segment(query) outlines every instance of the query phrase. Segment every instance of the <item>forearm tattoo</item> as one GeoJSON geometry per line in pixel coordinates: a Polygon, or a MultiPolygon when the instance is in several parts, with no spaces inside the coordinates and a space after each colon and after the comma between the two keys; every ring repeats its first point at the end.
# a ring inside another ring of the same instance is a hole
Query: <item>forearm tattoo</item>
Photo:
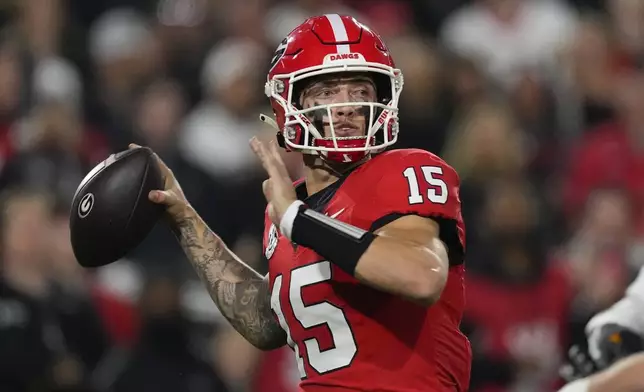
{"type": "Polygon", "coordinates": [[[233,252],[228,249],[221,239],[212,232],[201,218],[194,214],[181,218],[176,228],[180,243],[185,253],[208,290],[211,297],[221,312],[236,330],[252,344],[257,347],[265,350],[277,348],[285,344],[286,336],[273,315],[270,305],[270,293],[268,281],[236,257],[233,252]]]}

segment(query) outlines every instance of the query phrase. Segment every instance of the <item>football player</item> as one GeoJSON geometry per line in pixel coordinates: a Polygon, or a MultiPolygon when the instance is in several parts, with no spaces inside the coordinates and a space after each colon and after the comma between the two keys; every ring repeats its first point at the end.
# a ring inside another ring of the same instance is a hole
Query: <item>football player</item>
{"type": "Polygon", "coordinates": [[[562,369],[562,376],[568,381],[585,378],[595,373],[609,368],[615,363],[623,359],[644,351],[644,268],[642,268],[638,276],[627,289],[624,297],[607,309],[595,315],[586,326],[588,341],[587,349],[585,350],[578,346],[573,346],[568,353],[569,361],[562,369]]]}
{"type": "Polygon", "coordinates": [[[627,289],[624,297],[609,308],[595,315],[589,322],[586,327],[588,339],[588,351],[593,361],[599,369],[606,368],[619,359],[644,350],[644,343],[642,339],[644,335],[644,268],[642,268],[638,276],[627,289]]]}
{"type": "Polygon", "coordinates": [[[220,310],[241,335],[260,349],[272,349],[288,344],[295,352],[303,391],[464,391],[468,389],[471,353],[469,342],[459,329],[464,306],[464,227],[460,213],[459,180],[454,170],[438,157],[423,150],[383,150],[395,143],[398,133],[398,101],[403,85],[403,76],[381,38],[371,29],[348,16],[327,15],[310,18],[291,32],[275,51],[265,89],[275,117],[261,116],[262,120],[277,127],[277,143],[264,144],[253,138],[250,145],[261,161],[269,177],[262,188],[268,202],[263,250],[270,266],[268,275],[263,278],[237,258],[189,205],[171,171],[159,160],[166,178],[165,189],[149,193],[150,200],[165,205],[182,246],[220,310]],[[306,169],[304,178],[293,185],[282,161],[278,146],[302,154],[306,169]]]}

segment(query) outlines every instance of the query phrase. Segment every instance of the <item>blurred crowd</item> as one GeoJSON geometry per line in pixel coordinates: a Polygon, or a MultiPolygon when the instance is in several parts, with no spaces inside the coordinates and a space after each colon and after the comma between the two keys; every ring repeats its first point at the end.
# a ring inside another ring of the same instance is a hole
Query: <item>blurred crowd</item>
{"type": "MultiPolygon", "coordinates": [[[[2,195],[0,286],[0,390],[10,392],[70,391],[159,392],[206,391],[295,392],[298,376],[289,348],[260,354],[223,321],[167,228],[160,224],[138,249],[119,262],[95,271],[78,268],[69,244],[68,212],[76,186],[94,165],[133,142],[152,147],[175,172],[189,199],[209,224],[244,260],[262,272],[267,270],[261,251],[264,202],[261,192],[262,171],[247,145],[250,136],[275,137],[258,119],[258,113],[272,113],[262,90],[271,53],[290,30],[309,16],[331,12],[353,15],[382,34],[407,80],[401,99],[401,132],[397,148],[416,147],[438,153],[459,172],[462,182],[461,198],[468,237],[467,310],[462,328],[473,344],[471,392],[548,392],[560,385],[558,370],[571,343],[585,344],[584,325],[592,315],[616,301],[644,262],[644,1],[633,0],[0,0],[0,191],[2,195]]],[[[298,156],[283,154],[294,179],[300,172],[298,156]]]]}

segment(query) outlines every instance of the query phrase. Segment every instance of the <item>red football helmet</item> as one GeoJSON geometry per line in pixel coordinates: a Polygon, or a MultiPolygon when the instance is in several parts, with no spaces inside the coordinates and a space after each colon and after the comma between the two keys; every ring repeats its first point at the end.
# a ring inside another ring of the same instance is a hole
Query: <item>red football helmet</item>
{"type": "Polygon", "coordinates": [[[261,119],[277,128],[278,143],[287,150],[320,155],[325,159],[338,162],[356,162],[368,155],[382,150],[396,142],[398,131],[398,101],[403,85],[402,72],[397,69],[389,52],[379,35],[352,17],[333,14],[310,18],[291,32],[278,47],[273,57],[264,92],[270,99],[275,116],[275,120],[263,115],[261,119]],[[346,72],[367,73],[374,83],[377,95],[377,102],[350,102],[326,104],[304,109],[299,103],[299,96],[308,78],[335,73],[346,72]],[[324,135],[324,125],[311,120],[313,113],[324,113],[324,117],[331,118],[331,108],[344,106],[360,106],[366,118],[366,134],[362,136],[338,137],[331,120],[329,125],[331,135],[324,135]]]}

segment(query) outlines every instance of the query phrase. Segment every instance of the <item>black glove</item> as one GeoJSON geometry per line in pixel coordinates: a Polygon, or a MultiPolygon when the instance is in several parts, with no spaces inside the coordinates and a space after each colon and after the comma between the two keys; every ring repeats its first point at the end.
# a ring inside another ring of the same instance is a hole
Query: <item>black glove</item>
{"type": "Polygon", "coordinates": [[[625,327],[615,324],[607,324],[592,332],[589,338],[589,351],[599,369],[604,369],[610,366],[615,362],[621,359],[644,350],[644,342],[639,334],[625,327]]]}
{"type": "Polygon", "coordinates": [[[599,370],[599,368],[586,349],[578,345],[573,345],[568,352],[568,361],[561,367],[559,372],[561,377],[568,382],[587,377],[599,370]]]}

